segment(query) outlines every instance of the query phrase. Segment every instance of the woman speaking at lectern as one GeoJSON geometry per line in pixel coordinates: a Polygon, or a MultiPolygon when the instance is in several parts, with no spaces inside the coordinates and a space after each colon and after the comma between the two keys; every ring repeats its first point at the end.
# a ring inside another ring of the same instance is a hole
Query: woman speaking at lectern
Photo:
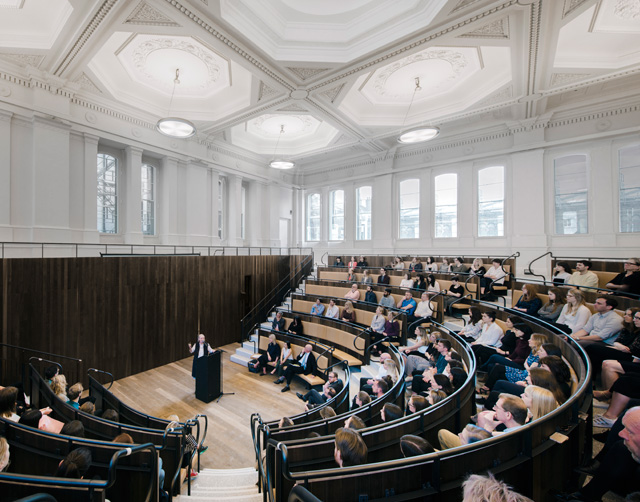
{"type": "Polygon", "coordinates": [[[195,378],[196,359],[207,356],[209,354],[215,352],[208,343],[206,343],[204,334],[199,334],[197,343],[192,345],[193,344],[188,344],[189,350],[194,356],[192,367],[192,377],[195,378]]]}

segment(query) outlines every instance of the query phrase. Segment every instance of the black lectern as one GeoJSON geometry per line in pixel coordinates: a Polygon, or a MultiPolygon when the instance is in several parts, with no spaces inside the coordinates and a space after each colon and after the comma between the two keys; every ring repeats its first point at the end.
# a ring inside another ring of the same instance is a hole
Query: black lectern
{"type": "Polygon", "coordinates": [[[217,398],[221,393],[221,383],[222,379],[221,368],[221,351],[215,351],[207,356],[196,359],[196,367],[195,371],[196,379],[196,389],[195,394],[197,399],[202,401],[208,403],[217,398]]]}

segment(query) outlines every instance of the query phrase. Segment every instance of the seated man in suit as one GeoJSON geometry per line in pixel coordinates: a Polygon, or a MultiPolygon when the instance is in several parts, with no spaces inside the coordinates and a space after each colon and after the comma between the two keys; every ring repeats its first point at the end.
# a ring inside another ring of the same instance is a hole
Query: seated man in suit
{"type": "Polygon", "coordinates": [[[274,383],[279,384],[286,380],[286,384],[280,392],[285,392],[290,390],[290,384],[295,374],[313,374],[316,369],[316,361],[315,357],[312,353],[313,348],[311,344],[307,344],[304,349],[296,358],[295,362],[289,364],[285,370],[284,375],[276,380],[274,383]]]}
{"type": "Polygon", "coordinates": [[[322,404],[334,396],[343,389],[344,385],[336,372],[332,371],[328,373],[328,380],[323,386],[323,391],[321,395],[317,390],[313,389],[304,395],[300,393],[296,393],[297,397],[312,404],[322,404]],[[333,389],[333,392],[330,392],[329,389],[333,389]]]}

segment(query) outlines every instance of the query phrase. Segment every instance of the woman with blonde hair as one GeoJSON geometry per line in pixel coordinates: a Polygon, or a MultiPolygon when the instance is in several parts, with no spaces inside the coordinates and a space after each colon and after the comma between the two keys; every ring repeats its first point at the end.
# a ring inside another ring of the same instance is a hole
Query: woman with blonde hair
{"type": "Polygon", "coordinates": [[[576,332],[583,328],[591,316],[591,312],[585,304],[584,296],[580,290],[573,288],[568,291],[566,297],[567,302],[564,306],[556,322],[557,327],[571,334],[576,332]]]}
{"type": "Polygon", "coordinates": [[[69,401],[66,395],[67,385],[66,377],[62,374],[58,374],[52,378],[51,387],[56,396],[65,402],[69,401]]]}
{"type": "Polygon", "coordinates": [[[490,472],[485,476],[473,474],[462,484],[463,494],[463,502],[533,502],[532,500],[511,490],[509,486],[503,482],[498,480],[490,472]]]}
{"type": "Polygon", "coordinates": [[[0,437],[0,472],[4,471],[4,469],[8,466],[10,457],[10,449],[9,445],[7,441],[4,437],[0,437]]]}
{"type": "Polygon", "coordinates": [[[369,284],[373,284],[373,278],[369,275],[369,271],[368,269],[364,269],[362,278],[361,280],[362,284],[366,284],[365,285],[369,284]]]}
{"type": "Polygon", "coordinates": [[[395,257],[394,260],[393,264],[393,268],[396,270],[404,270],[405,266],[404,262],[402,261],[400,257],[395,257]]]}
{"type": "Polygon", "coordinates": [[[536,315],[542,306],[542,302],[538,295],[537,288],[535,285],[529,284],[522,285],[523,294],[518,301],[512,308],[521,312],[523,312],[529,315],[536,315]]]}
{"type": "Polygon", "coordinates": [[[472,265],[467,272],[471,275],[476,275],[481,276],[485,274],[486,272],[486,268],[484,267],[483,260],[480,258],[475,258],[472,263],[472,265]]]}
{"type": "Polygon", "coordinates": [[[557,408],[558,404],[553,393],[549,390],[535,385],[528,385],[525,389],[521,396],[527,407],[531,416],[531,420],[535,420],[544,416],[557,408]]]}
{"type": "Polygon", "coordinates": [[[391,359],[385,359],[383,365],[386,371],[386,374],[390,376],[394,383],[397,382],[399,375],[396,363],[391,359]]]}
{"type": "Polygon", "coordinates": [[[354,311],[353,303],[349,300],[344,303],[346,304],[345,305],[343,311],[342,310],[341,320],[345,322],[352,322],[350,323],[356,322],[355,309],[354,311]]]}

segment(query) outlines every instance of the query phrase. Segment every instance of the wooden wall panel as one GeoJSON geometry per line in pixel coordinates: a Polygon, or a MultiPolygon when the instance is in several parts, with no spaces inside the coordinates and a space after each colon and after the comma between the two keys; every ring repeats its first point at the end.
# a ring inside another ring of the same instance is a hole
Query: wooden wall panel
{"type": "Polygon", "coordinates": [[[169,257],[62,258],[42,259],[6,259],[1,261],[0,320],[3,342],[83,359],[85,368],[94,367],[113,373],[117,379],[180,359],[187,355],[187,343],[195,341],[198,332],[203,332],[215,347],[239,340],[240,322],[247,307],[255,304],[276,286],[303,257],[293,256],[253,256],[169,257]],[[251,282],[245,292],[245,280],[251,282]]]}

